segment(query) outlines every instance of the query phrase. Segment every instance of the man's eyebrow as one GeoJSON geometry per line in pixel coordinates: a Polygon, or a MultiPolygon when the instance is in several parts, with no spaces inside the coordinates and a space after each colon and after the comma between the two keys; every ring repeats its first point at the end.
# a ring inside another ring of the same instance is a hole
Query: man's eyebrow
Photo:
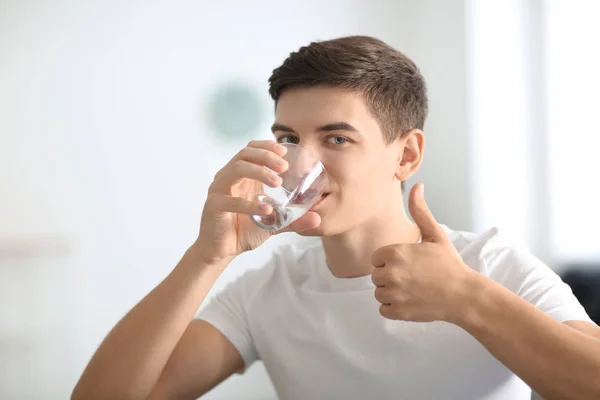
{"type": "MultiPolygon", "coordinates": [[[[350,124],[345,122],[333,122],[335,123],[331,123],[321,126],[316,130],[322,132],[343,131],[358,132],[356,128],[350,124]]],[[[273,133],[277,131],[292,133],[296,133],[293,129],[285,125],[278,123],[274,123],[271,128],[271,130],[273,133]]]]}
{"type": "Polygon", "coordinates": [[[295,133],[293,129],[285,125],[277,123],[274,123],[271,128],[271,130],[274,134],[277,131],[279,131],[291,133],[295,133]]]}
{"type": "Polygon", "coordinates": [[[333,122],[335,123],[330,123],[325,125],[318,128],[318,131],[324,132],[339,131],[344,131],[357,132],[359,131],[355,127],[348,123],[344,122],[333,122]]]}

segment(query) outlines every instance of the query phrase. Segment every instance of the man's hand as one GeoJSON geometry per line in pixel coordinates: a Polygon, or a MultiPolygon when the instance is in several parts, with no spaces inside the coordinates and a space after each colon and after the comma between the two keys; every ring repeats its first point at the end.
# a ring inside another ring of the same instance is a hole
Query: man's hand
{"type": "Polygon", "coordinates": [[[439,320],[451,322],[455,320],[469,303],[471,283],[477,273],[465,265],[444,231],[432,215],[424,199],[422,184],[417,184],[412,188],[409,198],[409,210],[415,222],[421,230],[421,243],[391,245],[380,248],[373,253],[371,261],[374,267],[372,274],[373,283],[377,286],[375,290],[375,298],[381,303],[380,314],[390,319],[424,322],[439,320]]]}

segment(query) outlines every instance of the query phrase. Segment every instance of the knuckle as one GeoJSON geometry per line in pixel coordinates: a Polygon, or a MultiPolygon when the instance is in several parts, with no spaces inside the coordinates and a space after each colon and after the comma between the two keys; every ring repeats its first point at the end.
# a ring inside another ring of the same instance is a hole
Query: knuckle
{"type": "Polygon", "coordinates": [[[213,178],[213,183],[218,180],[223,176],[224,172],[227,168],[227,165],[216,172],[213,178]]]}
{"type": "Polygon", "coordinates": [[[265,162],[272,163],[280,163],[278,162],[282,159],[277,154],[271,151],[264,151],[262,155],[262,157],[265,162]]]}
{"type": "Polygon", "coordinates": [[[397,318],[405,321],[409,321],[413,320],[413,316],[411,312],[406,310],[403,310],[399,312],[398,311],[397,318]]]}
{"type": "Polygon", "coordinates": [[[214,212],[219,210],[219,207],[223,205],[223,199],[218,195],[213,193],[209,193],[206,200],[204,208],[205,212],[214,212]]]}
{"type": "Polygon", "coordinates": [[[222,173],[220,172],[215,175],[215,176],[212,183],[210,184],[207,192],[208,194],[207,201],[209,200],[210,196],[214,195],[215,193],[219,192],[221,186],[219,182],[221,181],[222,177],[222,173]]]}
{"type": "Polygon", "coordinates": [[[380,260],[381,258],[379,254],[379,251],[375,251],[372,255],[370,260],[372,265],[374,266],[378,266],[381,264],[380,260]]]}
{"type": "Polygon", "coordinates": [[[385,283],[388,278],[387,269],[384,267],[383,267],[375,269],[372,273],[372,279],[374,282],[381,283],[381,284],[385,283]]]}
{"type": "Polygon", "coordinates": [[[379,313],[384,317],[390,319],[395,319],[393,316],[393,314],[391,306],[385,305],[381,305],[379,308],[379,313]]]}
{"type": "Polygon", "coordinates": [[[237,176],[241,176],[248,168],[248,164],[245,160],[239,159],[232,164],[232,170],[235,174],[237,176]]]}
{"type": "Polygon", "coordinates": [[[218,171],[213,178],[213,179],[208,188],[207,193],[210,195],[214,190],[216,186],[216,183],[219,178],[220,174],[218,171]]]}
{"type": "Polygon", "coordinates": [[[396,270],[397,269],[389,267],[391,268],[386,268],[383,272],[383,278],[388,282],[395,282],[396,280],[396,270]]]}
{"type": "Polygon", "coordinates": [[[392,253],[391,252],[393,248],[392,246],[387,246],[378,249],[374,252],[373,253],[371,257],[371,261],[373,265],[385,265],[388,260],[389,260],[392,253]]]}
{"type": "Polygon", "coordinates": [[[262,175],[266,178],[270,178],[276,175],[276,174],[269,169],[269,168],[262,166],[260,169],[262,175]]]}
{"type": "Polygon", "coordinates": [[[378,286],[379,280],[376,270],[375,272],[374,270],[371,276],[371,279],[374,285],[378,286]]]}
{"type": "Polygon", "coordinates": [[[401,272],[395,269],[394,270],[390,270],[387,277],[386,278],[386,286],[394,288],[399,288],[402,284],[403,280],[401,272]]]}
{"type": "Polygon", "coordinates": [[[241,159],[236,159],[233,164],[233,168],[238,171],[243,169],[244,165],[245,165],[245,161],[241,159]]]}
{"type": "Polygon", "coordinates": [[[394,258],[398,260],[402,260],[405,258],[406,254],[404,247],[398,245],[391,248],[391,254],[394,258]]]}
{"type": "Polygon", "coordinates": [[[393,268],[390,272],[390,280],[394,281],[394,282],[398,283],[402,281],[404,277],[404,272],[399,268],[393,268]]]}
{"type": "Polygon", "coordinates": [[[242,159],[247,158],[250,153],[251,153],[251,149],[248,147],[243,147],[238,153],[236,158],[238,159],[242,159]]]}
{"type": "Polygon", "coordinates": [[[222,195],[221,197],[220,195],[213,193],[209,193],[211,194],[208,194],[206,202],[207,204],[214,205],[223,203],[222,195]]]}

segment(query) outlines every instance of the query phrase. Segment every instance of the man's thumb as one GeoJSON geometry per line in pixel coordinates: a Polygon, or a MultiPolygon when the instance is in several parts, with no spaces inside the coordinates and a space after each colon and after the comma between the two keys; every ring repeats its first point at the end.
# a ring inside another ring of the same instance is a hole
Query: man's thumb
{"type": "Polygon", "coordinates": [[[293,232],[305,236],[310,236],[318,234],[318,228],[321,222],[320,216],[314,212],[310,211],[306,213],[306,214],[283,229],[273,233],[274,235],[282,233],[293,232]]]}
{"type": "Polygon", "coordinates": [[[413,186],[409,195],[409,209],[410,213],[421,232],[421,240],[424,242],[432,242],[441,243],[447,241],[447,236],[443,228],[438,223],[432,214],[424,198],[424,186],[421,182],[413,186]]]}

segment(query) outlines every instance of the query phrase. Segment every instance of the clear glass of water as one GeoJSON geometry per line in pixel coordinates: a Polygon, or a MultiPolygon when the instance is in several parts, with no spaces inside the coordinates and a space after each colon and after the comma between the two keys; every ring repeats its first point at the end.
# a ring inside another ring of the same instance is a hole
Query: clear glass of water
{"type": "Polygon", "coordinates": [[[301,217],[318,201],[322,198],[324,189],[327,182],[327,174],[323,165],[317,157],[307,149],[292,143],[283,144],[287,149],[287,153],[282,157],[288,162],[289,166],[285,172],[279,174],[283,182],[279,187],[274,188],[263,184],[264,194],[258,195],[258,201],[270,204],[273,208],[273,213],[267,216],[254,215],[250,217],[256,225],[265,230],[274,231],[282,229],[301,217]]]}

